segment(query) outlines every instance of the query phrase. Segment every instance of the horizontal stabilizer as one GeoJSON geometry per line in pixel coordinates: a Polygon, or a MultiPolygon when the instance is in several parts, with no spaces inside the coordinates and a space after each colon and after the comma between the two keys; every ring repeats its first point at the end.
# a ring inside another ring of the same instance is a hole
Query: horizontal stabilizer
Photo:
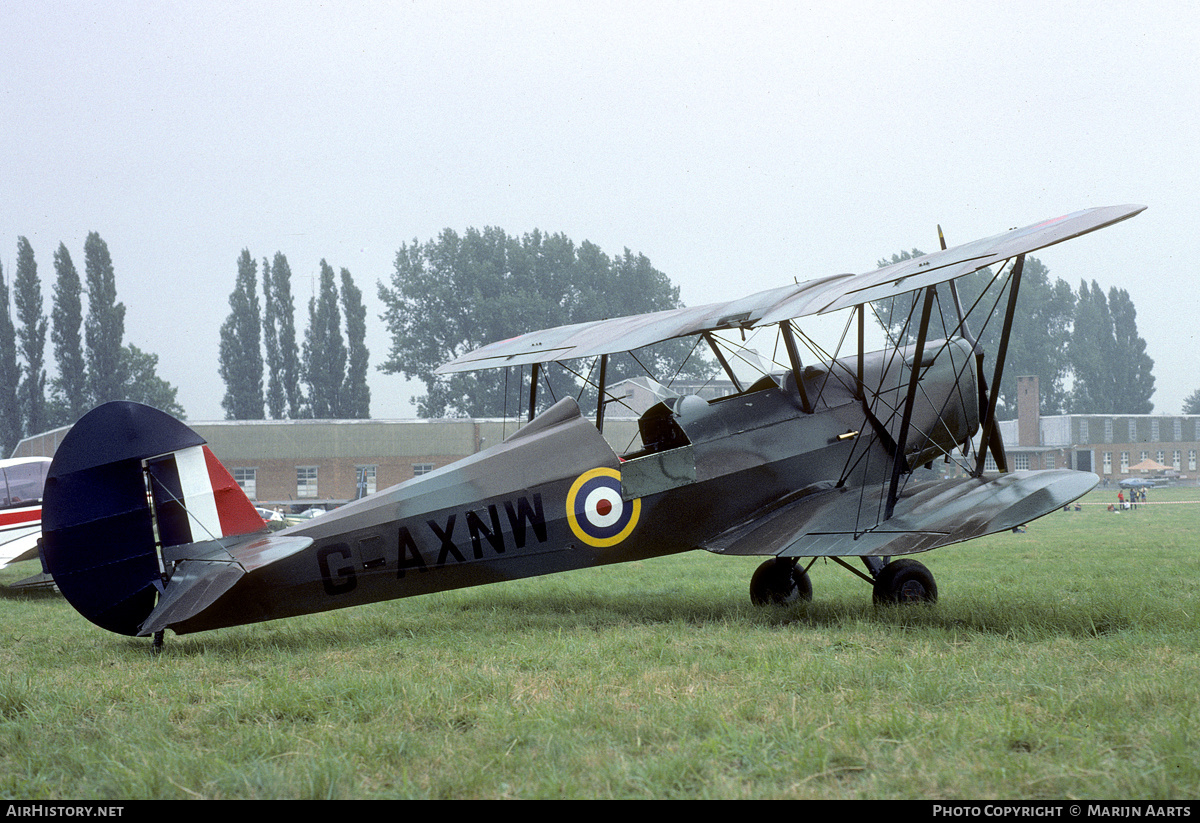
{"type": "Polygon", "coordinates": [[[828,488],[790,499],[701,545],[712,552],[737,555],[771,555],[789,557],[837,556],[896,556],[926,551],[992,533],[1006,531],[1059,509],[1092,489],[1099,482],[1095,474],[1066,470],[1026,471],[951,480],[910,481],[898,499],[893,517],[876,524],[876,519],[883,510],[888,490],[884,486],[828,488]]]}
{"type": "Polygon", "coordinates": [[[138,632],[139,636],[149,636],[199,613],[208,607],[237,583],[246,574],[238,565],[229,562],[199,561],[183,561],[175,569],[171,582],[163,593],[154,609],[140,626],[138,632]]]}
{"type": "Polygon", "coordinates": [[[148,636],[191,618],[207,609],[244,577],[258,569],[285,558],[311,545],[313,541],[308,537],[264,536],[240,544],[224,545],[229,541],[208,541],[181,546],[163,554],[173,563],[174,569],[154,609],[138,629],[139,636],[148,636]]]}

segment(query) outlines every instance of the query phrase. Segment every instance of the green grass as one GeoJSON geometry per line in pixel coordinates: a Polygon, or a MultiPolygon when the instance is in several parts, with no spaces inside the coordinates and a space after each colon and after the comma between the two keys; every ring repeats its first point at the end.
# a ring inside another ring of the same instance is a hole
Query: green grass
{"type": "MultiPolygon", "coordinates": [[[[747,584],[757,561],[698,553],[183,637],[168,635],[165,653],[154,658],[147,643],[94,629],[54,594],[0,594],[0,795],[9,798],[814,798],[1194,798],[1200,794],[1200,502],[1167,505],[1169,499],[1200,501],[1200,489],[1151,491],[1152,506],[1117,515],[1096,504],[1037,520],[1026,533],[999,535],[920,556],[937,576],[942,602],[930,607],[875,609],[867,585],[831,563],[813,567],[814,602],[785,611],[751,607],[747,584]]],[[[1114,491],[1093,492],[1084,503],[1108,503],[1114,491]]],[[[0,575],[8,583],[32,572],[18,567],[0,575]]]]}

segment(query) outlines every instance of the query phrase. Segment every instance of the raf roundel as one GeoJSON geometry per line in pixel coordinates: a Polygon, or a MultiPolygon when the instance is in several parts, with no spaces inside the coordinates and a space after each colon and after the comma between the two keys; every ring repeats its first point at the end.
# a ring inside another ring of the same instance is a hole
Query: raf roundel
{"type": "Polygon", "coordinates": [[[626,539],[636,527],[640,513],[640,500],[627,501],[622,499],[620,473],[612,468],[600,467],[581,474],[571,486],[566,499],[566,507],[569,524],[576,537],[588,545],[596,547],[607,547],[615,545],[626,539]]]}

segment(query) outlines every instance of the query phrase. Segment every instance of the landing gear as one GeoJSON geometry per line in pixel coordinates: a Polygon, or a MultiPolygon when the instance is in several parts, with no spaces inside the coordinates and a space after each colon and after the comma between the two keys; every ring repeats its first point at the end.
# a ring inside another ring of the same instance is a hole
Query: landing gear
{"type": "Polygon", "coordinates": [[[797,565],[797,560],[788,558],[772,558],[761,564],[752,577],[750,588],[750,594],[753,604],[761,606],[770,605],[785,606],[801,601],[812,601],[812,586],[807,572],[797,565]]]}
{"type": "MultiPolygon", "coordinates": [[[[938,598],[937,586],[932,574],[926,566],[916,560],[904,558],[886,562],[887,558],[862,557],[868,572],[861,572],[837,556],[828,558],[850,571],[873,586],[873,599],[876,605],[894,604],[935,603],[938,598]]],[[[752,577],[750,591],[751,601],[758,606],[784,606],[812,600],[812,586],[806,569],[798,565],[797,560],[790,558],[771,558],[761,564],[752,577]]]]}
{"type": "Polygon", "coordinates": [[[873,599],[876,604],[929,603],[936,602],[938,596],[937,587],[932,574],[924,565],[914,559],[902,558],[889,563],[880,570],[875,578],[873,599]]]}

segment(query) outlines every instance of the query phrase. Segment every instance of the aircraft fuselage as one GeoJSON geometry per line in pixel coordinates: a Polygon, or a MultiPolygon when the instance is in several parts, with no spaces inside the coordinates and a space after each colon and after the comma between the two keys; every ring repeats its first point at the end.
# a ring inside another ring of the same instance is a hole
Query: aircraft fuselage
{"type": "MultiPolygon", "coordinates": [[[[791,373],[765,378],[747,392],[710,402],[684,397],[672,407],[654,408],[643,419],[644,448],[621,459],[571,400],[561,401],[502,443],[469,458],[346,505],[329,514],[278,533],[313,538],[313,546],[256,572],[202,613],[171,628],[181,633],[658,556],[692,550],[719,532],[741,523],[783,494],[838,484],[855,486],[886,481],[894,458],[864,426],[864,394],[845,378],[845,363],[811,368],[803,375],[809,396],[816,399],[812,413],[803,412],[791,373]]],[[[921,375],[922,408],[912,424],[921,434],[909,438],[909,462],[923,462],[933,432],[941,446],[964,442],[977,428],[973,367],[955,375],[941,360],[921,375]]],[[[870,396],[905,393],[910,367],[881,353],[867,355],[870,396]]],[[[899,435],[899,415],[894,403],[869,410],[879,427],[899,435]]],[[[954,359],[967,363],[969,346],[953,340],[961,356],[954,359]]]]}

